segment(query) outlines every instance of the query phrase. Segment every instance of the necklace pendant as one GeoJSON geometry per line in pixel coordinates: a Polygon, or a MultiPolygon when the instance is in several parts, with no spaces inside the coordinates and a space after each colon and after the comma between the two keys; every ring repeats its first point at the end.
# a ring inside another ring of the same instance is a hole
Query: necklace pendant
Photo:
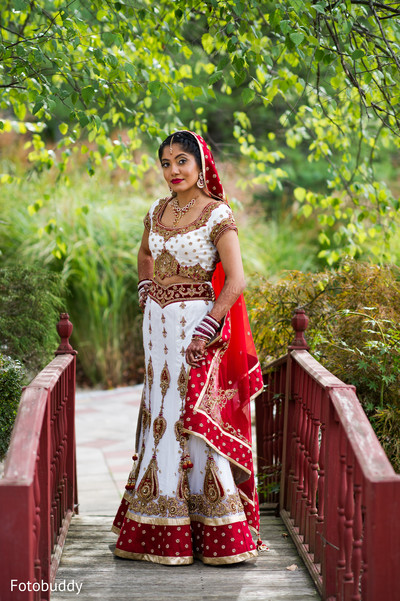
{"type": "Polygon", "coordinates": [[[175,215],[173,226],[176,226],[181,217],[191,209],[197,199],[197,197],[191,199],[184,207],[180,207],[177,199],[176,197],[172,199],[171,204],[173,211],[175,215]]]}

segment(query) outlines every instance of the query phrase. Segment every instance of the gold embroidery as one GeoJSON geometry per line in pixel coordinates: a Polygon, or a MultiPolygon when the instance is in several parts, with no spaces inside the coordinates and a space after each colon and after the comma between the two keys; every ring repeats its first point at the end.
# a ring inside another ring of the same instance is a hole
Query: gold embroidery
{"type": "Polygon", "coordinates": [[[160,440],[164,434],[166,430],[167,424],[166,419],[161,415],[160,415],[154,420],[153,425],[153,432],[155,444],[157,446],[160,440]]]}
{"type": "Polygon", "coordinates": [[[180,228],[164,226],[161,222],[161,218],[165,208],[171,197],[166,197],[168,198],[161,199],[154,209],[152,223],[152,231],[158,234],[167,240],[174,236],[188,233],[206,225],[210,217],[212,212],[219,205],[219,201],[211,202],[204,207],[201,213],[195,221],[180,228]]]}
{"type": "Polygon", "coordinates": [[[199,514],[209,518],[216,517],[221,517],[232,514],[243,513],[243,506],[238,493],[235,493],[230,495],[226,495],[223,501],[221,500],[211,503],[207,499],[204,494],[190,494],[189,503],[189,511],[190,515],[194,515],[199,514]]]}
{"type": "Polygon", "coordinates": [[[178,306],[182,309],[185,309],[186,308],[186,304],[183,302],[178,306]]]}
{"type": "Polygon", "coordinates": [[[226,403],[234,398],[238,391],[235,389],[222,389],[218,387],[218,378],[219,368],[222,358],[222,353],[220,353],[216,359],[211,372],[208,384],[200,403],[198,409],[203,411],[213,419],[220,422],[220,411],[225,407],[226,403]]]}
{"type": "Polygon", "coordinates": [[[216,405],[220,409],[224,408],[228,401],[232,400],[238,391],[235,389],[229,389],[225,390],[221,389],[214,389],[211,394],[208,391],[204,396],[201,403],[200,408],[211,414],[215,411],[216,405]]]}
{"type": "MultiPolygon", "coordinates": [[[[151,516],[164,518],[185,517],[193,516],[193,519],[204,521],[204,519],[223,518],[228,519],[228,517],[244,513],[243,506],[238,493],[231,494],[226,496],[223,501],[219,501],[215,503],[210,503],[203,494],[189,494],[189,501],[183,500],[179,500],[175,497],[170,497],[166,495],[161,495],[156,499],[148,501],[142,500],[138,497],[137,492],[133,492],[127,516],[135,520],[135,513],[147,516],[151,516]]],[[[238,520],[232,517],[227,524],[238,520]]]]}
{"type": "Polygon", "coordinates": [[[232,435],[240,440],[245,443],[248,448],[248,440],[245,436],[241,434],[239,430],[235,430],[232,425],[226,422],[222,424],[223,429],[230,433],[232,435]]]}
{"type": "MultiPolygon", "coordinates": [[[[183,556],[177,557],[163,556],[155,555],[157,554],[140,553],[125,551],[116,547],[114,550],[114,554],[119,557],[135,560],[141,560],[163,565],[188,565],[193,564],[193,556],[183,556]]],[[[250,557],[250,552],[241,555],[245,559],[250,557]]],[[[212,563],[205,558],[204,563],[212,563]]],[[[229,558],[225,563],[232,563],[229,558]]],[[[257,554],[257,550],[251,554],[257,554]]]]}
{"type": "Polygon", "coordinates": [[[186,394],[188,377],[186,369],[184,364],[182,363],[180,371],[178,378],[178,388],[180,396],[182,401],[184,401],[186,394]]]}
{"type": "Polygon", "coordinates": [[[183,328],[184,328],[187,323],[187,322],[184,316],[182,316],[182,319],[180,321],[181,324],[183,328]]]}
{"type": "Polygon", "coordinates": [[[151,413],[146,406],[143,406],[142,411],[142,419],[143,431],[145,431],[149,426],[150,428],[151,420],[151,413]]]}
{"type": "Polygon", "coordinates": [[[211,281],[212,276],[215,268],[215,262],[209,271],[205,269],[198,263],[192,266],[190,265],[182,265],[177,260],[170,252],[164,249],[156,258],[154,264],[154,273],[160,280],[176,275],[180,275],[184,277],[198,281],[211,281]]]}
{"type": "Polygon", "coordinates": [[[148,503],[151,499],[155,499],[159,496],[158,469],[157,461],[156,456],[153,456],[141,481],[137,489],[137,494],[140,499],[143,503],[148,503]]]}
{"type": "Polygon", "coordinates": [[[182,449],[183,449],[186,443],[188,435],[184,432],[183,431],[183,423],[180,419],[175,423],[174,428],[174,430],[176,438],[176,439],[179,443],[182,449]]]}
{"type": "Polygon", "coordinates": [[[163,495],[160,495],[157,500],[149,501],[143,500],[137,496],[131,501],[129,511],[134,514],[135,512],[147,515],[165,517],[188,517],[189,515],[187,503],[181,502],[176,498],[163,495]]]}
{"type": "Polygon", "coordinates": [[[210,503],[214,504],[220,502],[225,496],[225,492],[221,482],[220,481],[218,475],[218,469],[212,456],[210,454],[207,460],[205,476],[204,481],[204,494],[206,498],[210,503]]]}
{"type": "Polygon", "coordinates": [[[168,348],[165,344],[164,346],[164,354],[167,355],[168,353],[168,348]]]}
{"type": "Polygon", "coordinates": [[[150,233],[151,229],[151,221],[149,212],[148,211],[143,221],[145,227],[150,233]]]}
{"type": "Polygon", "coordinates": [[[184,340],[186,336],[185,333],[185,332],[186,331],[182,330],[180,337],[183,341],[184,340]]]}
{"type": "Polygon", "coordinates": [[[177,488],[177,498],[183,501],[188,501],[190,496],[190,491],[187,470],[180,467],[180,475],[177,488]]]}
{"type": "Polygon", "coordinates": [[[164,325],[166,320],[166,319],[163,313],[161,316],[161,320],[164,325]]]}
{"type": "Polygon", "coordinates": [[[151,390],[153,383],[154,378],[154,374],[151,356],[148,363],[147,371],[147,375],[149,386],[149,392],[150,394],[151,390]]]}
{"type": "Polygon", "coordinates": [[[168,337],[167,336],[167,332],[164,326],[162,333],[164,338],[168,337]]]}
{"type": "Polygon", "coordinates": [[[213,227],[210,234],[210,238],[214,245],[216,245],[221,237],[226,231],[231,229],[237,232],[238,231],[235,222],[233,215],[231,215],[228,217],[223,219],[213,227]]]}
{"type": "Polygon", "coordinates": [[[163,401],[165,396],[165,395],[170,385],[170,374],[168,368],[167,362],[165,362],[160,378],[160,385],[162,393],[163,401]]]}
{"type": "MultiPolygon", "coordinates": [[[[209,284],[204,282],[194,283],[186,283],[172,284],[164,287],[153,280],[149,290],[149,296],[163,308],[172,303],[182,301],[182,299],[191,300],[210,300],[215,301],[215,295],[212,288],[209,284]]],[[[181,302],[180,307],[184,304],[186,308],[185,303],[181,302]]]]}

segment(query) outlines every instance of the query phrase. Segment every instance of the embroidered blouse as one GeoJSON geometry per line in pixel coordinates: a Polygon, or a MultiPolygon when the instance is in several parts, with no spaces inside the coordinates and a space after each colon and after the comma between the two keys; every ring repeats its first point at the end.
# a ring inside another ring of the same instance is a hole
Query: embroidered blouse
{"type": "Polygon", "coordinates": [[[151,207],[144,220],[144,224],[149,233],[149,247],[155,263],[154,269],[156,274],[161,280],[171,276],[178,275],[199,281],[211,281],[216,265],[220,259],[216,246],[223,233],[230,229],[237,230],[232,211],[225,202],[211,202],[205,206],[196,220],[180,228],[165,226],[161,221],[163,213],[169,198],[164,198],[155,202],[151,207]]]}

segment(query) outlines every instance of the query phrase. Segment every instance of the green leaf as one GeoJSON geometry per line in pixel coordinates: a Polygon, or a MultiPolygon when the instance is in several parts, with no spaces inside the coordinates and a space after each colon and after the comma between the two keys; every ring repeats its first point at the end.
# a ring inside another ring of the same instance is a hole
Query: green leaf
{"type": "Polygon", "coordinates": [[[285,35],[290,32],[292,28],[292,24],[290,20],[284,20],[280,22],[280,28],[283,34],[285,35]]]}
{"type": "Polygon", "coordinates": [[[81,91],[81,95],[85,103],[90,104],[91,100],[92,100],[95,93],[95,91],[93,87],[91,86],[85,86],[81,91]]]}
{"type": "Polygon", "coordinates": [[[207,54],[211,54],[213,51],[215,42],[214,38],[211,34],[207,33],[203,35],[201,39],[203,47],[207,54]]]}
{"type": "Polygon", "coordinates": [[[22,11],[27,9],[29,4],[29,0],[13,0],[13,8],[18,11],[22,11]]]}
{"type": "Polygon", "coordinates": [[[104,43],[106,47],[111,47],[117,43],[118,39],[116,34],[109,32],[107,32],[103,34],[103,37],[104,43]]]}
{"type": "Polygon", "coordinates": [[[230,58],[228,55],[224,55],[220,60],[218,63],[217,67],[217,71],[218,70],[222,71],[226,65],[227,66],[230,62],[230,58]]]}
{"type": "Polygon", "coordinates": [[[42,109],[44,104],[44,100],[42,99],[38,99],[35,103],[33,108],[32,110],[32,114],[35,115],[42,109]]]}
{"type": "Polygon", "coordinates": [[[299,202],[303,202],[306,196],[306,191],[305,189],[301,187],[297,187],[294,191],[294,196],[299,202]]]}
{"type": "Polygon", "coordinates": [[[289,36],[290,38],[297,47],[302,41],[303,41],[305,37],[303,33],[301,32],[294,32],[296,33],[291,33],[289,36]]]}
{"type": "Polygon", "coordinates": [[[312,6],[318,13],[323,14],[325,11],[326,6],[326,2],[318,2],[312,6]]]}
{"type": "Polygon", "coordinates": [[[246,79],[247,75],[245,70],[240,70],[242,71],[236,71],[234,75],[234,78],[236,86],[238,87],[242,84],[243,84],[246,79]]]}
{"type": "Polygon", "coordinates": [[[62,135],[66,135],[66,134],[68,131],[68,125],[65,123],[61,123],[59,126],[59,130],[62,135]]]}
{"type": "Polygon", "coordinates": [[[133,64],[128,62],[126,62],[124,66],[124,68],[125,72],[133,78],[136,78],[137,75],[136,70],[133,64]]]}
{"type": "Polygon", "coordinates": [[[218,81],[223,77],[223,72],[222,70],[218,70],[211,74],[211,75],[209,78],[209,85],[211,86],[218,81]]]}
{"type": "Polygon", "coordinates": [[[351,55],[354,60],[356,60],[365,56],[365,54],[364,50],[360,49],[356,49],[351,55]]]}
{"type": "Polygon", "coordinates": [[[153,81],[149,83],[149,86],[150,92],[158,98],[160,95],[162,88],[162,84],[158,81],[153,81]]]}
{"type": "Polygon", "coordinates": [[[254,90],[250,88],[246,88],[246,89],[242,91],[241,96],[243,103],[246,105],[253,101],[254,99],[256,94],[254,90]]]}

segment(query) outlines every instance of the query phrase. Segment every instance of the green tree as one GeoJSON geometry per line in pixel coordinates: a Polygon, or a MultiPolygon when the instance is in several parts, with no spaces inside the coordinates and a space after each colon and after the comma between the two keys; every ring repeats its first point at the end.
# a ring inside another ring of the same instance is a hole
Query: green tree
{"type": "MultiPolygon", "coordinates": [[[[246,4],[241,0],[160,0],[156,5],[148,0],[101,0],[3,0],[0,25],[0,108],[4,111],[3,130],[32,131],[30,159],[43,167],[57,163],[62,172],[73,151],[87,155],[89,173],[104,160],[129,170],[133,182],[147,170],[151,160],[144,152],[139,162],[131,161],[132,151],[139,148],[146,135],[157,142],[173,128],[184,126],[207,132],[207,107],[233,95],[238,102],[231,128],[234,141],[248,161],[251,175],[242,185],[261,185],[273,191],[286,184],[306,217],[316,211],[322,229],[320,234],[321,254],[332,264],[343,254],[355,256],[368,245],[379,258],[395,227],[398,202],[375,168],[382,153],[399,147],[400,52],[400,3],[356,0],[335,1],[259,0],[246,4]],[[306,159],[325,174],[325,188],[318,193],[299,184],[285,161],[284,141],[289,150],[298,147],[306,159]],[[56,113],[65,117],[59,124],[59,154],[44,144],[45,125],[56,113]],[[277,113],[274,128],[268,129],[259,114],[272,109],[277,113]],[[126,136],[115,135],[116,130],[126,130],[126,136]]],[[[1,182],[9,181],[11,175],[4,173],[1,182]]]]}

